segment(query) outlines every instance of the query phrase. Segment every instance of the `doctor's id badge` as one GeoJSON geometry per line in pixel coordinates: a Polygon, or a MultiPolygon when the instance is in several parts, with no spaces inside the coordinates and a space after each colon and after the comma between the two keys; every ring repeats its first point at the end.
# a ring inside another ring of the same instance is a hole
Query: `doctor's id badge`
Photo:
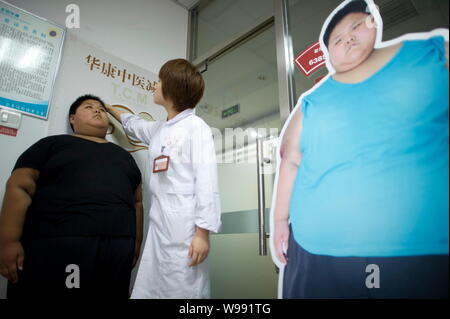
{"type": "Polygon", "coordinates": [[[158,173],[163,172],[168,170],[169,166],[170,158],[169,156],[162,155],[154,159],[153,173],[158,173]]]}

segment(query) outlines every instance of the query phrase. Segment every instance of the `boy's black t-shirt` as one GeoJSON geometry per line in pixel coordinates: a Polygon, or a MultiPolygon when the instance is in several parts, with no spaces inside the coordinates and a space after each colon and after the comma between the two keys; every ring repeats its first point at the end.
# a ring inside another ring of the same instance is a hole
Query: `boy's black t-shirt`
{"type": "Polygon", "coordinates": [[[70,135],[58,135],[44,138],[33,145],[20,156],[14,168],[33,168],[40,171],[36,191],[26,215],[23,233],[23,238],[49,237],[60,236],[136,236],[136,222],[134,200],[135,192],[141,181],[141,174],[132,156],[120,147],[112,143],[99,143],[70,135]]]}

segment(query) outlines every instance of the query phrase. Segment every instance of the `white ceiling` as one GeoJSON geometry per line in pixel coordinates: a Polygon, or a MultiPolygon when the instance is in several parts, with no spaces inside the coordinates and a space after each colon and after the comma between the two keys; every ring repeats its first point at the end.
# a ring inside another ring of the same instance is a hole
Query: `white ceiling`
{"type": "MultiPolygon", "coordinates": [[[[259,126],[266,126],[269,119],[277,119],[278,103],[276,57],[275,32],[273,26],[236,48],[228,52],[208,65],[208,70],[204,74],[206,85],[205,95],[200,104],[197,113],[207,121],[210,126],[222,129],[228,127],[246,127],[259,122],[259,126]],[[236,114],[222,120],[222,111],[236,104],[240,104],[240,113],[236,114]]],[[[272,16],[274,11],[273,0],[214,0],[200,10],[198,24],[199,36],[199,55],[249,29],[262,19],[272,16]]]]}
{"type": "Polygon", "coordinates": [[[198,4],[200,0],[172,0],[172,1],[186,9],[189,10],[191,9],[198,4]]]}

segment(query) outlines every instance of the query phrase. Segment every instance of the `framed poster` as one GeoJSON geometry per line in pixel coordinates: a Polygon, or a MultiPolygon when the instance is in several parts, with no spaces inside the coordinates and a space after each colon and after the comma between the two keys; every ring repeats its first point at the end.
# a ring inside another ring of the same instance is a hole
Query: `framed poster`
{"type": "Polygon", "coordinates": [[[55,80],[61,57],[61,53],[65,35],[65,29],[45,19],[36,16],[0,0],[0,107],[5,107],[25,114],[44,119],[48,119],[49,107],[55,80]]]}

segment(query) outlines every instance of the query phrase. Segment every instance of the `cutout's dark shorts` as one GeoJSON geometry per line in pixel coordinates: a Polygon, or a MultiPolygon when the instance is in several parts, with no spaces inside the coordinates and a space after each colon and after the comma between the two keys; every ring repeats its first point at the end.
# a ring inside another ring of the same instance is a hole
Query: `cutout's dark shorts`
{"type": "Polygon", "coordinates": [[[417,299],[432,298],[439,299],[448,298],[449,278],[448,255],[413,256],[409,257],[339,257],[311,254],[300,246],[293,238],[291,230],[287,255],[288,262],[284,270],[283,285],[283,298],[288,299],[330,299],[338,298],[349,299],[386,298],[413,298],[417,299]],[[379,276],[377,280],[375,267],[370,265],[377,265],[379,276]]]}

